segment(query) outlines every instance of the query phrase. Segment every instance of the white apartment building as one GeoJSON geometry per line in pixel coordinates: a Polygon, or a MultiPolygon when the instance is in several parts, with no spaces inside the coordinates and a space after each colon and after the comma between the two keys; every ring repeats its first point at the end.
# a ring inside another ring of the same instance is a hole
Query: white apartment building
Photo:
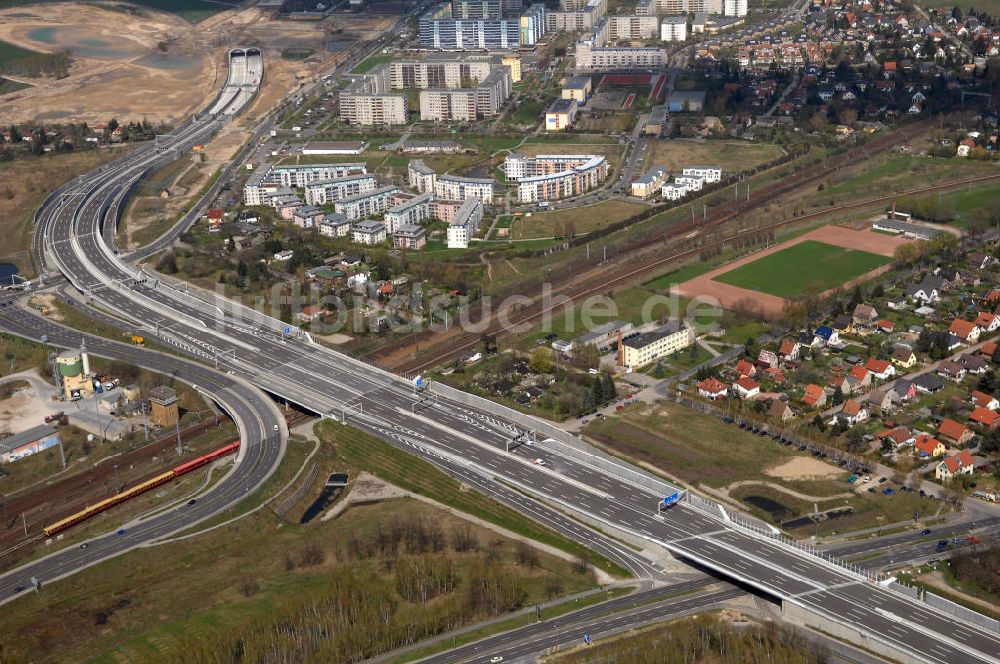
{"type": "Polygon", "coordinates": [[[407,174],[407,182],[410,187],[421,193],[433,192],[435,188],[436,177],[436,173],[420,159],[409,160],[407,174]]]}
{"type": "Polygon", "coordinates": [[[495,184],[493,179],[470,178],[451,175],[441,175],[436,178],[434,189],[435,197],[450,200],[466,200],[472,198],[477,199],[485,204],[491,204],[494,198],[495,184]]]}
{"type": "Polygon", "coordinates": [[[344,215],[351,220],[355,220],[370,216],[376,215],[388,209],[389,205],[389,199],[401,190],[395,186],[385,186],[369,192],[346,197],[335,202],[335,211],[344,215]]]}
{"type": "Polygon", "coordinates": [[[350,196],[369,193],[375,190],[377,186],[377,180],[375,176],[370,174],[359,174],[343,177],[318,181],[308,184],[305,188],[305,199],[307,204],[314,205],[325,205],[350,196]]]}
{"type": "Polygon", "coordinates": [[[270,179],[285,187],[303,188],[311,182],[341,178],[351,175],[367,173],[367,164],[363,162],[353,162],[351,163],[298,165],[279,165],[271,168],[270,179]]]}
{"type": "Polygon", "coordinates": [[[320,234],[329,237],[343,237],[348,235],[351,231],[351,221],[345,215],[336,213],[328,213],[318,226],[320,234]]]}
{"type": "Polygon", "coordinates": [[[505,174],[508,181],[518,182],[518,201],[524,203],[555,200],[578,195],[596,187],[606,179],[610,169],[603,155],[540,155],[531,157],[518,153],[506,156],[504,167],[505,174]]]}
{"type": "Polygon", "coordinates": [[[447,233],[447,248],[467,248],[472,238],[478,229],[483,215],[483,206],[480,200],[470,198],[464,202],[449,225],[447,233]]]}
{"type": "Polygon", "coordinates": [[[471,122],[496,115],[509,97],[513,89],[513,84],[509,68],[502,67],[497,69],[474,88],[444,88],[422,89],[419,94],[420,115],[422,121],[447,121],[471,122]]]}
{"type": "Polygon", "coordinates": [[[693,166],[682,168],[682,175],[687,176],[698,176],[703,178],[705,183],[716,183],[721,181],[722,177],[722,172],[721,168],[712,166],[693,166]]]}
{"type": "Polygon", "coordinates": [[[740,17],[745,17],[748,13],[748,5],[747,0],[724,0],[723,7],[723,13],[725,16],[740,17]]]}
{"type": "Polygon", "coordinates": [[[402,226],[407,225],[415,225],[424,219],[430,217],[430,203],[433,198],[433,193],[425,193],[416,196],[386,211],[383,219],[388,233],[392,234],[402,226]]]}
{"type": "Polygon", "coordinates": [[[653,15],[627,15],[623,16],[608,16],[610,33],[609,37],[610,41],[642,41],[656,38],[659,22],[658,16],[653,15]]]}
{"type": "Polygon", "coordinates": [[[674,177],[675,183],[685,186],[689,192],[694,191],[701,191],[706,180],[701,176],[687,175],[679,175],[674,177]]]}
{"type": "Polygon", "coordinates": [[[662,185],[661,192],[662,197],[666,200],[674,201],[682,199],[689,191],[686,185],[675,183],[666,183],[662,185]]]}
{"type": "Polygon", "coordinates": [[[645,70],[663,67],[667,61],[666,50],[658,48],[638,48],[595,46],[593,40],[583,40],[576,43],[576,67],[578,71],[645,70]]]}
{"type": "Polygon", "coordinates": [[[724,0],[640,0],[636,8],[636,14],[673,15],[685,15],[695,13],[722,14],[724,7],[724,0]]]}
{"type": "Polygon", "coordinates": [[[636,369],[689,347],[694,341],[694,335],[691,329],[680,323],[671,323],[657,330],[622,341],[619,345],[619,365],[636,369]]]}
{"type": "Polygon", "coordinates": [[[385,225],[381,222],[369,219],[356,223],[352,228],[352,241],[356,243],[370,246],[382,243],[387,237],[387,233],[385,225]]]}
{"type": "Polygon", "coordinates": [[[682,42],[687,40],[687,20],[686,16],[666,16],[661,23],[661,40],[669,42],[679,41],[682,42]]]}
{"type": "Polygon", "coordinates": [[[478,83],[486,79],[492,72],[495,66],[487,59],[466,58],[460,59],[446,59],[412,60],[394,61],[390,64],[390,85],[394,89],[459,88],[471,82],[478,83]]]}
{"type": "Polygon", "coordinates": [[[353,125],[392,125],[405,124],[408,120],[408,102],[405,94],[394,94],[390,92],[389,71],[385,65],[379,65],[366,74],[359,75],[354,81],[340,92],[339,97],[340,117],[343,122],[353,125]]]}

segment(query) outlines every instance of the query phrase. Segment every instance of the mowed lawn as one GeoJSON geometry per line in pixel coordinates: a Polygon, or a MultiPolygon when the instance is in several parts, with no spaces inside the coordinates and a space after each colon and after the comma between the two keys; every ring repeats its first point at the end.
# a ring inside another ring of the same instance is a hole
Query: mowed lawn
{"type": "Polygon", "coordinates": [[[714,277],[715,281],[784,298],[792,298],[802,293],[807,285],[815,284],[821,292],[836,287],[890,262],[890,258],[863,251],[843,248],[812,240],[807,240],[714,277]]]}

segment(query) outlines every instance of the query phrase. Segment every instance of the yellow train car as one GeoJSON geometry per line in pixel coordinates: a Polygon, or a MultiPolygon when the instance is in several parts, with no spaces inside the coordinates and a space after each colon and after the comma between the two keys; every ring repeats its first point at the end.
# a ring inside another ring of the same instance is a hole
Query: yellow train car
{"type": "Polygon", "coordinates": [[[61,520],[43,528],[44,534],[49,537],[69,528],[106,510],[163,484],[175,478],[175,473],[171,470],[127,489],[116,495],[103,500],[61,520]]]}

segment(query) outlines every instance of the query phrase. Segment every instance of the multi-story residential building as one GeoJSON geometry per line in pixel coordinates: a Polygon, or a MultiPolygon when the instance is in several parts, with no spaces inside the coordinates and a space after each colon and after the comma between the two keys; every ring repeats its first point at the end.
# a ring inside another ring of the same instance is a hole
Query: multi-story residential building
{"type": "Polygon", "coordinates": [[[539,42],[548,30],[547,18],[548,12],[544,4],[539,3],[531,6],[532,7],[519,17],[520,35],[521,47],[527,47],[532,46],[539,42]]]}
{"type": "Polygon", "coordinates": [[[518,201],[524,203],[555,200],[577,195],[596,187],[606,179],[609,169],[606,159],[600,155],[539,155],[535,157],[529,157],[522,154],[513,154],[506,158],[504,166],[507,179],[518,183],[518,201]]]}
{"type": "Polygon", "coordinates": [[[413,197],[385,211],[384,220],[388,234],[393,234],[396,230],[405,225],[415,225],[430,216],[430,203],[433,198],[433,193],[424,193],[413,197]]]}
{"type": "Polygon", "coordinates": [[[483,215],[483,206],[480,200],[471,198],[464,201],[449,224],[447,235],[447,248],[467,248],[472,238],[477,231],[483,215]]]}
{"type": "Polygon", "coordinates": [[[418,225],[410,224],[398,227],[392,234],[393,246],[396,248],[420,250],[426,245],[426,232],[424,228],[418,225]]]}
{"type": "Polygon", "coordinates": [[[656,38],[660,20],[654,15],[625,15],[621,16],[608,16],[610,33],[609,38],[611,42],[622,41],[640,41],[656,38]]]}
{"type": "Polygon", "coordinates": [[[689,175],[678,175],[674,177],[675,183],[686,187],[688,192],[697,191],[701,191],[705,183],[705,179],[701,176],[689,175]]]}
{"type": "Polygon", "coordinates": [[[721,181],[722,177],[722,172],[721,168],[712,166],[692,166],[692,167],[682,167],[682,175],[687,176],[698,176],[703,178],[705,183],[716,183],[721,181]]]}
{"type": "Polygon", "coordinates": [[[658,48],[640,48],[595,46],[593,40],[581,40],[576,43],[576,67],[578,71],[644,70],[663,68],[667,61],[666,50],[658,48]]]}
{"type": "Polygon", "coordinates": [[[313,205],[303,205],[292,212],[292,221],[301,228],[312,228],[320,223],[325,217],[325,212],[321,209],[313,205]]]}
{"type": "Polygon", "coordinates": [[[390,198],[401,191],[397,186],[384,186],[369,192],[346,197],[335,202],[335,211],[344,215],[349,219],[354,220],[378,214],[388,209],[390,205],[390,198]]]}
{"type": "Polygon", "coordinates": [[[725,16],[740,17],[745,17],[748,13],[748,5],[747,0],[724,0],[723,7],[723,13],[725,16]]]}
{"type": "Polygon", "coordinates": [[[433,199],[430,204],[430,212],[431,216],[449,224],[456,216],[464,201],[447,200],[443,199],[433,199]]]}
{"type": "Polygon", "coordinates": [[[500,18],[503,11],[501,0],[451,0],[451,16],[456,19],[493,19],[500,18]]]}
{"type": "Polygon", "coordinates": [[[509,69],[502,67],[496,70],[474,88],[432,89],[421,90],[419,94],[421,121],[462,121],[469,122],[496,115],[513,90],[509,69]]]}
{"type": "Polygon", "coordinates": [[[365,162],[351,162],[353,163],[298,165],[280,165],[272,167],[270,173],[271,179],[286,187],[303,188],[308,184],[315,181],[341,178],[351,175],[367,173],[367,166],[365,162]]]}
{"type": "Polygon", "coordinates": [[[662,186],[665,178],[665,173],[662,168],[654,167],[631,183],[631,195],[642,198],[646,198],[660,192],[662,186]]]}
{"type": "Polygon", "coordinates": [[[433,192],[437,175],[422,159],[413,159],[408,162],[407,177],[408,185],[412,188],[421,193],[433,192]]]}
{"type": "Polygon", "coordinates": [[[555,99],[546,111],[545,118],[545,131],[561,131],[573,125],[575,121],[578,108],[578,104],[576,100],[572,99],[555,99]]]}
{"type": "Polygon", "coordinates": [[[572,78],[563,85],[561,91],[561,99],[574,100],[581,104],[585,104],[591,95],[592,89],[592,79],[588,76],[578,76],[572,78]]]}
{"type": "Polygon", "coordinates": [[[271,199],[271,205],[278,213],[281,218],[287,220],[291,220],[295,210],[304,205],[299,197],[294,195],[287,195],[285,196],[277,196],[271,199]]]}
{"type": "Polygon", "coordinates": [[[514,83],[519,83],[522,79],[522,63],[520,55],[504,55],[501,59],[501,65],[510,69],[512,81],[514,83]]]}
{"type": "Polygon", "coordinates": [[[368,73],[360,75],[339,94],[340,117],[343,122],[354,125],[390,125],[405,124],[408,120],[408,104],[406,95],[389,93],[390,87],[389,68],[384,65],[378,65],[368,73]]]}
{"type": "Polygon", "coordinates": [[[669,15],[684,15],[696,13],[719,14],[723,13],[723,0],[639,0],[636,10],[636,14],[669,15]]]}
{"type": "Polygon", "coordinates": [[[523,0],[501,0],[501,7],[503,16],[511,17],[519,15],[523,10],[523,0]]]}
{"type": "Polygon", "coordinates": [[[345,215],[337,213],[328,213],[318,226],[321,235],[332,237],[343,237],[348,235],[351,231],[351,222],[345,215]]]}
{"type": "Polygon", "coordinates": [[[483,81],[497,68],[490,59],[480,58],[412,60],[393,61],[390,65],[390,84],[393,89],[458,88],[483,81]]]}
{"type": "Polygon", "coordinates": [[[377,178],[371,174],[359,174],[313,182],[305,186],[305,199],[307,204],[314,205],[326,205],[338,200],[351,196],[368,193],[375,190],[377,186],[377,178]]]}
{"type": "Polygon", "coordinates": [[[669,42],[676,41],[686,41],[687,37],[687,16],[668,16],[663,18],[661,25],[661,40],[669,42]]]}
{"type": "Polygon", "coordinates": [[[607,9],[607,0],[563,0],[560,4],[560,10],[546,12],[546,23],[548,31],[585,32],[592,30],[606,13],[607,9]]]}
{"type": "Polygon", "coordinates": [[[620,366],[637,369],[657,360],[680,351],[690,346],[694,341],[694,335],[691,329],[682,323],[672,323],[651,332],[641,334],[619,342],[618,361],[620,366]]]}
{"type": "Polygon", "coordinates": [[[686,185],[675,183],[667,183],[662,185],[661,192],[662,197],[666,200],[676,201],[686,196],[689,190],[686,185]]]}
{"type": "Polygon", "coordinates": [[[436,178],[434,189],[436,197],[449,200],[459,200],[476,199],[485,204],[492,204],[495,188],[495,181],[490,178],[472,178],[450,175],[441,175],[436,178]]]}
{"type": "Polygon", "coordinates": [[[367,219],[354,224],[352,228],[352,241],[359,244],[370,245],[376,245],[382,243],[387,237],[386,227],[382,222],[375,220],[367,219]]]}
{"type": "Polygon", "coordinates": [[[419,40],[421,48],[451,50],[512,50],[520,47],[520,19],[464,19],[451,17],[448,5],[443,4],[428,12],[419,21],[419,40]]]}

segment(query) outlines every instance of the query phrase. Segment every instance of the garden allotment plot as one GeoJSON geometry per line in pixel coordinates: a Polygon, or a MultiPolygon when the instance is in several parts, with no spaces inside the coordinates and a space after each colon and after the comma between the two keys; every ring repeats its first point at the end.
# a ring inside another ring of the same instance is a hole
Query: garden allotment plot
{"type": "Polygon", "coordinates": [[[890,262],[892,258],[864,251],[831,245],[813,240],[806,240],[715,276],[712,280],[749,290],[756,291],[788,299],[794,298],[802,293],[808,284],[816,284],[815,292],[822,292],[844,284],[890,262]]]}

